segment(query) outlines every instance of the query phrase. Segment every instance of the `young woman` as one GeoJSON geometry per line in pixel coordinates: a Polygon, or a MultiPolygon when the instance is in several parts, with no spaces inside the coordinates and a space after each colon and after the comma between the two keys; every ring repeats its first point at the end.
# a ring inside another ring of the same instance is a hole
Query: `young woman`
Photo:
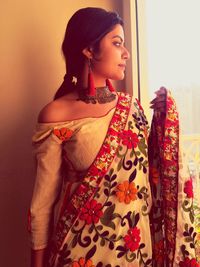
{"type": "MultiPolygon", "coordinates": [[[[30,213],[30,220],[32,243],[32,267],[80,266],[95,267],[108,266],[112,267],[123,266],[152,266],[152,248],[149,215],[152,203],[148,172],[147,142],[149,127],[140,104],[129,95],[124,93],[117,93],[109,80],[123,80],[126,62],[129,58],[129,53],[124,45],[124,39],[123,22],[116,12],[108,12],[99,8],[85,8],[77,11],[69,21],[62,47],[66,62],[67,73],[61,86],[57,92],[53,101],[43,108],[39,115],[37,129],[33,139],[35,149],[37,166],[37,173],[30,213]]],[[[165,111],[166,90],[162,89],[157,92],[158,97],[152,102],[152,107],[158,110],[165,111]]]]}

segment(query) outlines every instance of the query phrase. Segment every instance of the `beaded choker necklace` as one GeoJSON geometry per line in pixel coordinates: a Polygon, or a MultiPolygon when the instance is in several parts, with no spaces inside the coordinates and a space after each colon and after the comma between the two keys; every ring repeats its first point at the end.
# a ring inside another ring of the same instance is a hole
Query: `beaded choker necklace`
{"type": "Polygon", "coordinates": [[[110,91],[110,90],[108,86],[104,86],[106,87],[97,87],[96,90],[96,94],[94,96],[88,95],[88,89],[83,89],[79,90],[79,98],[76,100],[80,100],[86,103],[90,103],[95,104],[97,103],[102,104],[111,102],[115,100],[117,95],[110,91]]]}

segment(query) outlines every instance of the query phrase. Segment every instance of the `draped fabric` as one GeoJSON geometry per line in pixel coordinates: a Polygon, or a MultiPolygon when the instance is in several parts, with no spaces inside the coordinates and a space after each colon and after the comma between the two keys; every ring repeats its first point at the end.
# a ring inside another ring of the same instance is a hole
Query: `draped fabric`
{"type": "Polygon", "coordinates": [[[197,235],[195,227],[194,201],[194,194],[192,177],[188,171],[186,163],[182,161],[181,150],[179,136],[180,132],[179,127],[179,120],[175,102],[169,91],[166,103],[166,115],[156,111],[154,114],[149,141],[149,154],[150,180],[152,192],[152,208],[150,213],[153,249],[153,266],[164,266],[168,267],[175,266],[199,266],[197,263],[197,235]]]}
{"type": "MultiPolygon", "coordinates": [[[[167,95],[166,116],[158,112],[154,114],[150,135],[147,121],[140,103],[127,94],[119,93],[118,102],[107,127],[107,131],[96,155],[87,170],[78,175],[79,180],[73,180],[74,175],[71,167],[76,165],[76,161],[71,162],[70,153],[66,153],[68,145],[74,148],[74,152],[78,151],[80,142],[74,137],[79,133],[81,139],[81,129],[86,127],[81,123],[76,127],[74,123],[70,124],[62,123],[49,129],[34,140],[37,144],[37,169],[38,173],[30,212],[33,241],[41,248],[48,247],[48,267],[136,267],[153,266],[158,267],[185,266],[197,267],[197,237],[195,223],[192,180],[181,158],[179,143],[179,128],[178,115],[174,101],[170,94],[167,95]],[[51,222],[47,219],[54,213],[55,203],[59,203],[58,214],[54,220],[53,231],[49,226],[51,222]],[[50,157],[44,150],[48,148],[52,151],[50,157]],[[63,182],[59,181],[59,176],[63,177],[63,182]],[[43,236],[42,241],[38,242],[39,237],[43,236]],[[69,163],[66,169],[65,159],[69,163]],[[56,160],[51,156],[57,154],[56,160]],[[41,223],[45,220],[46,224],[41,223]]],[[[84,157],[80,160],[84,162],[84,157]]]]}
{"type": "Polygon", "coordinates": [[[146,266],[151,266],[151,240],[148,214],[151,207],[151,198],[148,177],[147,142],[148,128],[147,122],[139,103],[131,101],[130,95],[120,94],[117,106],[108,129],[106,137],[96,158],[82,182],[62,211],[50,246],[49,266],[146,266]]]}

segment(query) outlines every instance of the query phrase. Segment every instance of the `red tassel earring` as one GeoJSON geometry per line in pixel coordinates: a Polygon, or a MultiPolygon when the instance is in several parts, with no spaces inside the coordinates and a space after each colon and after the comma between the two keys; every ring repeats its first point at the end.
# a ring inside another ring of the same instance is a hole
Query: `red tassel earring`
{"type": "Polygon", "coordinates": [[[94,84],[94,80],[91,69],[91,59],[89,59],[88,62],[88,69],[89,67],[88,76],[88,95],[94,97],[96,94],[96,90],[94,84]]]}
{"type": "Polygon", "coordinates": [[[115,90],[113,86],[112,85],[112,84],[109,79],[106,79],[106,84],[111,92],[115,92],[115,90]]]}

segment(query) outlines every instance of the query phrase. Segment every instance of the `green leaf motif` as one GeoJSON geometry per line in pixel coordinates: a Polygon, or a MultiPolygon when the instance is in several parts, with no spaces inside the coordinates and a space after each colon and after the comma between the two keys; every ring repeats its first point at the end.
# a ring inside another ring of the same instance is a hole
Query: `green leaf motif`
{"type": "Polygon", "coordinates": [[[142,206],[142,215],[145,216],[149,214],[148,209],[147,211],[147,206],[143,205],[145,206],[142,206]]]}
{"type": "Polygon", "coordinates": [[[130,158],[132,158],[133,157],[135,153],[134,154],[134,149],[132,149],[130,153],[130,158]]]}
{"type": "Polygon", "coordinates": [[[185,231],[188,232],[189,230],[189,225],[187,224],[185,224],[185,231]]]}
{"type": "Polygon", "coordinates": [[[192,211],[190,211],[189,215],[191,223],[194,223],[194,216],[192,211]]]}
{"type": "Polygon", "coordinates": [[[133,121],[129,121],[128,124],[128,129],[133,129],[132,122],[133,121]]]}
{"type": "Polygon", "coordinates": [[[191,206],[189,207],[187,207],[189,203],[188,200],[184,200],[183,204],[182,205],[183,210],[186,212],[190,212],[191,208],[191,206]]]}
{"type": "Polygon", "coordinates": [[[114,170],[112,167],[109,172],[109,173],[110,178],[113,174],[114,170]]]}
{"type": "Polygon", "coordinates": [[[117,167],[117,171],[121,171],[120,170],[122,167],[123,159],[121,158],[119,162],[117,167]]]}
{"type": "Polygon", "coordinates": [[[141,138],[138,144],[138,147],[140,151],[141,151],[144,156],[147,156],[147,145],[145,143],[145,138],[141,138]]]}
{"type": "Polygon", "coordinates": [[[134,153],[137,155],[135,156],[140,156],[142,154],[140,153],[142,152],[138,151],[134,153]]]}
{"type": "Polygon", "coordinates": [[[115,225],[113,221],[111,221],[106,225],[109,227],[113,229],[114,231],[115,229],[115,225]]]}
{"type": "Polygon", "coordinates": [[[103,246],[105,245],[105,239],[102,238],[100,242],[100,245],[103,246]]]}
{"type": "Polygon", "coordinates": [[[133,262],[136,258],[136,254],[134,253],[128,254],[127,252],[126,256],[126,260],[129,262],[133,262]]]}
{"type": "Polygon", "coordinates": [[[185,241],[188,242],[192,242],[194,240],[190,237],[185,237],[185,241]]]}
{"type": "Polygon", "coordinates": [[[104,212],[103,217],[100,218],[101,223],[106,226],[112,228],[114,231],[115,229],[115,225],[112,221],[115,217],[113,213],[115,209],[115,204],[112,204],[114,205],[108,207],[104,212]]]}

